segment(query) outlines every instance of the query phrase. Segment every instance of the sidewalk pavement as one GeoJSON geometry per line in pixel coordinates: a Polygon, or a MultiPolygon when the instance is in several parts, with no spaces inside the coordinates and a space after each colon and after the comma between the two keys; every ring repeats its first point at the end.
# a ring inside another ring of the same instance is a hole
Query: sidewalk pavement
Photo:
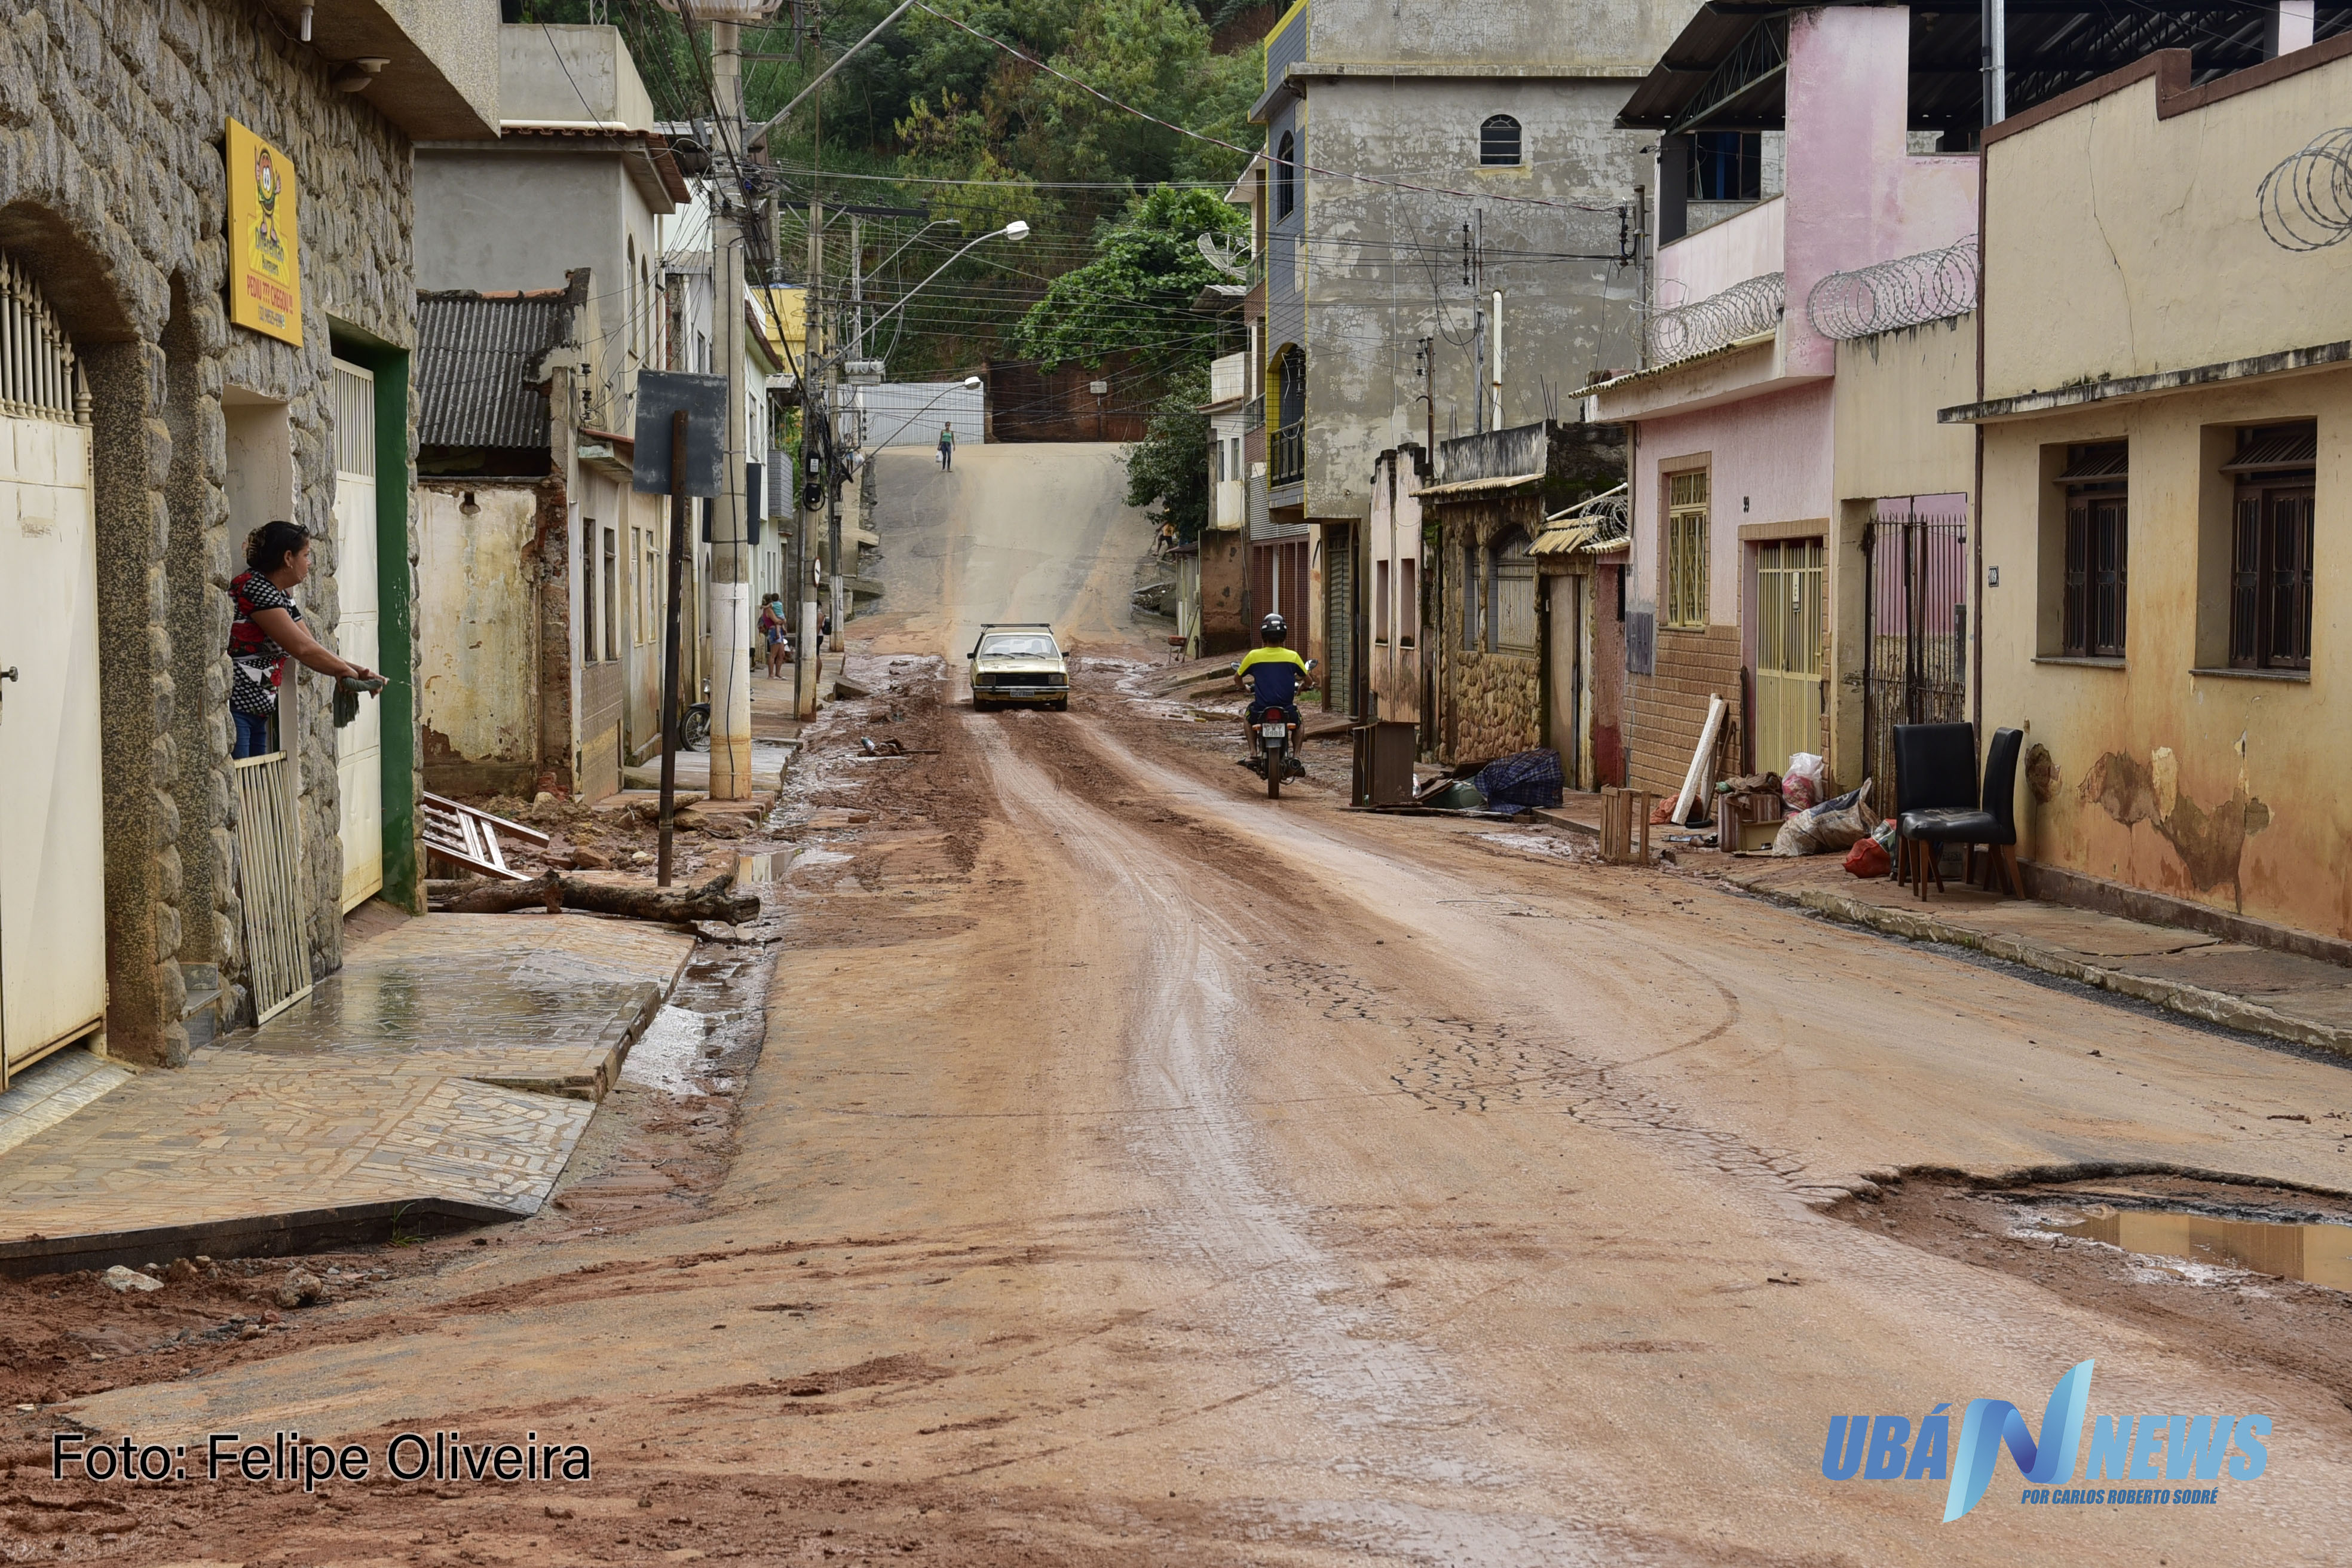
{"type": "Polygon", "coordinates": [[[419,917],[348,950],[345,967],[259,1029],[240,1031],[194,1053],[184,1068],[133,1070],[74,1051],[36,1067],[0,1100],[0,1272],[21,1274],[167,1261],[181,1256],[272,1254],[451,1220],[486,1224],[528,1217],[544,1202],[632,1043],[665,1002],[694,948],[689,933],[587,915],[530,913],[419,917]]]}
{"type": "Polygon", "coordinates": [[[1907,939],[1950,943],[2136,998],[2224,1026],[2352,1056],[2352,969],[2302,955],[2227,941],[2203,932],[2143,922],[2066,905],[1998,896],[1953,881],[1923,901],[1888,878],[1856,878],[1843,871],[1839,856],[1792,859],[1734,859],[1724,882],[1762,897],[1907,939]]]}

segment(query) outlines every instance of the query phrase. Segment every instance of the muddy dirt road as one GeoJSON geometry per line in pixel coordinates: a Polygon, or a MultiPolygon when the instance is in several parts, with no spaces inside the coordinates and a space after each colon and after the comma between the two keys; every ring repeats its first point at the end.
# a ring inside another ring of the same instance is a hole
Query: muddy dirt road
{"type": "MultiPolygon", "coordinates": [[[[1480,824],[1350,816],[1314,787],[1269,805],[1199,727],[1121,696],[1108,661],[1086,666],[1075,711],[977,716],[951,702],[941,666],[908,655],[860,667],[882,695],[842,710],[800,785],[828,826],[804,833],[762,1054],[742,1095],[733,1161],[703,1205],[622,1234],[499,1235],[337,1314],[338,1333],[269,1356],[83,1400],[72,1413],[101,1434],[197,1444],[205,1431],[276,1432],[382,1446],[405,1429],[588,1446],[595,1475],[579,1483],[53,1486],[29,1430],[15,1445],[7,1550],[16,1557],[301,1563],[904,1559],[969,1563],[1475,1564],[2334,1561],[2352,1508],[2342,1361],[2249,1354],[2266,1291],[2225,1284],[2239,1332],[2216,1336],[2001,1233],[1929,1229],[1920,1205],[1862,1203],[1902,1169],[2004,1173],[2128,1161],[2341,1188],[2345,1069],[2180,1027],[1732,897],[1695,876],[1593,866],[1551,838],[1480,824]],[[1942,1482],[1823,1479],[1829,1420],[2004,1397],[2038,1418],[2055,1377],[2092,1357],[2092,1411],[2270,1416],[2269,1470],[2200,1507],[2026,1506],[2010,1463],[1976,1512],[1946,1526],[1942,1482]],[[847,738],[893,706],[915,757],[861,763],[847,738]]],[[[2342,1297],[2299,1302],[2294,1332],[2338,1332],[2342,1297]]]]}

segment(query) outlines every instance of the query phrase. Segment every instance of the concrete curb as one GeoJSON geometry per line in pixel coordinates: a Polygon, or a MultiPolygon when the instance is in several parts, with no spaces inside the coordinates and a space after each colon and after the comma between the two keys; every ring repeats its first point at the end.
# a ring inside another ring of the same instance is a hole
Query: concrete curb
{"type": "Polygon", "coordinates": [[[2088,963],[2059,949],[2012,935],[1982,931],[1945,921],[1927,910],[1894,910],[1818,888],[1781,889],[1764,884],[1759,874],[1726,874],[1725,884],[1786,906],[1803,909],[1832,920],[1914,941],[1948,943],[2140,1000],[2204,1022],[2352,1057],[2352,1029],[2297,1017],[2240,996],[2088,963]]]}

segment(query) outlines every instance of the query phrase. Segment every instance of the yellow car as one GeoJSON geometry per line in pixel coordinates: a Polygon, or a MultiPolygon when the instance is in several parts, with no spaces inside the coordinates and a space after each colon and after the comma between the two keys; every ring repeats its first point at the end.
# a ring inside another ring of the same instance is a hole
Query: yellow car
{"type": "Polygon", "coordinates": [[[1049,625],[1035,623],[984,623],[969,659],[973,707],[979,711],[1010,703],[1048,705],[1058,710],[1067,710],[1069,689],[1066,662],[1049,625]]]}

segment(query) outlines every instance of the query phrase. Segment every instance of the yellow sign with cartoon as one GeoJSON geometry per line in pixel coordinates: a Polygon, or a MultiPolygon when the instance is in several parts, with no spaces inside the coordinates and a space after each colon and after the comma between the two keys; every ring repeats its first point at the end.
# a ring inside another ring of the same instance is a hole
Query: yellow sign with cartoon
{"type": "Polygon", "coordinates": [[[296,179],[291,163],[284,153],[232,119],[227,125],[227,170],[229,188],[230,314],[232,321],[299,346],[302,343],[296,179]]]}

